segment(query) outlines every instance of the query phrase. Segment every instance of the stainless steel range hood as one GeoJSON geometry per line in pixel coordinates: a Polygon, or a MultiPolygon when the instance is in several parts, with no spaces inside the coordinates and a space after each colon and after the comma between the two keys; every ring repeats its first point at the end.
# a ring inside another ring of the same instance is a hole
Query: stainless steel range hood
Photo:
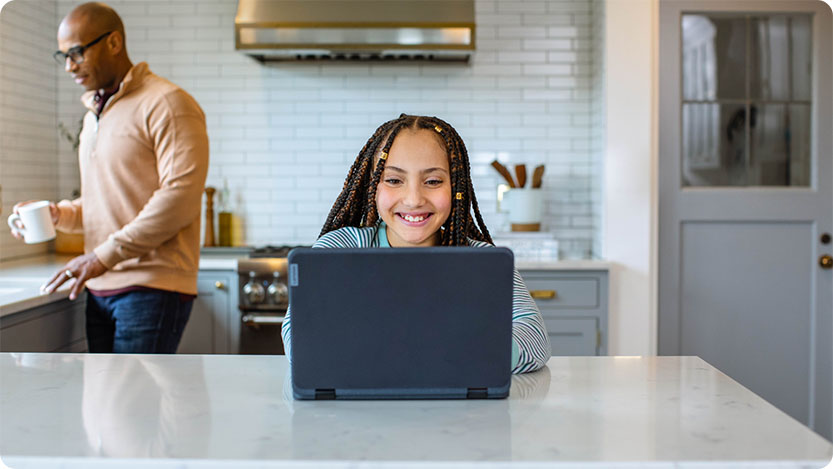
{"type": "Polygon", "coordinates": [[[475,47],[474,0],[239,0],[235,26],[235,48],[261,61],[300,60],[438,60],[467,61],[475,47]]]}

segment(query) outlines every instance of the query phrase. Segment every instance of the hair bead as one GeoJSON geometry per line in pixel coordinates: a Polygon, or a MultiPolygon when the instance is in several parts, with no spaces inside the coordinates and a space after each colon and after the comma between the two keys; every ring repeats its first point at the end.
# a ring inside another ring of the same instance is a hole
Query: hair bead
{"type": "Polygon", "coordinates": [[[435,125],[434,128],[435,131],[439,133],[442,133],[443,130],[442,129],[439,125],[435,125]]]}
{"type": "Polygon", "coordinates": [[[456,195],[456,200],[462,200],[463,196],[461,192],[457,192],[456,195]]]}
{"type": "Polygon", "coordinates": [[[380,159],[382,160],[386,160],[388,156],[388,153],[383,151],[382,153],[381,151],[380,159]]]}

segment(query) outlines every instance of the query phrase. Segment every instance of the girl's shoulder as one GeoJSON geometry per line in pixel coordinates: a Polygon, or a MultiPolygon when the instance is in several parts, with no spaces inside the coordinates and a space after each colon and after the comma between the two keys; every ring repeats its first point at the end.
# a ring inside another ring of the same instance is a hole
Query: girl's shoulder
{"type": "Polygon", "coordinates": [[[350,248],[371,247],[376,234],[376,227],[343,227],[327,233],[322,236],[314,243],[312,247],[317,248],[350,248]]]}
{"type": "Polygon", "coordinates": [[[470,247],[494,247],[494,245],[488,243],[488,242],[476,240],[469,238],[468,237],[468,242],[470,247]]]}

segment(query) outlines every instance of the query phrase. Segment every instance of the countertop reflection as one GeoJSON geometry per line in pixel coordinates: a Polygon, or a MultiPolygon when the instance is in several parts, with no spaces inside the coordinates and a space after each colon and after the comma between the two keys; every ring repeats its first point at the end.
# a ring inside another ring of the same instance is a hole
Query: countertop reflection
{"type": "Polygon", "coordinates": [[[11,467],[83,467],[93,459],[124,467],[143,467],[152,458],[171,467],[196,467],[248,461],[271,467],[293,463],[327,461],[330,466],[360,462],[367,465],[395,462],[434,463],[472,462],[493,463],[622,463],[700,461],[750,462],[783,461],[813,465],[829,460],[833,451],[829,443],[696,357],[656,357],[634,358],[598,357],[552,358],[544,370],[514,377],[508,400],[342,401],[294,401],[290,396],[288,366],[283,356],[177,355],[5,354],[0,354],[0,454],[11,467]]]}

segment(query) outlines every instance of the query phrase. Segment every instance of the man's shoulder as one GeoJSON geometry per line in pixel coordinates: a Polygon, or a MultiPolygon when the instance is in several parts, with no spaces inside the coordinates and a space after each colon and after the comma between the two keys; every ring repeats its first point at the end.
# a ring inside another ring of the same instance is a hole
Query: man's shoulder
{"type": "Polygon", "coordinates": [[[186,91],[176,84],[163,77],[157,75],[149,71],[143,80],[141,85],[137,91],[141,94],[142,99],[159,106],[169,106],[178,110],[187,109],[197,109],[201,110],[195,99],[186,91]]]}

